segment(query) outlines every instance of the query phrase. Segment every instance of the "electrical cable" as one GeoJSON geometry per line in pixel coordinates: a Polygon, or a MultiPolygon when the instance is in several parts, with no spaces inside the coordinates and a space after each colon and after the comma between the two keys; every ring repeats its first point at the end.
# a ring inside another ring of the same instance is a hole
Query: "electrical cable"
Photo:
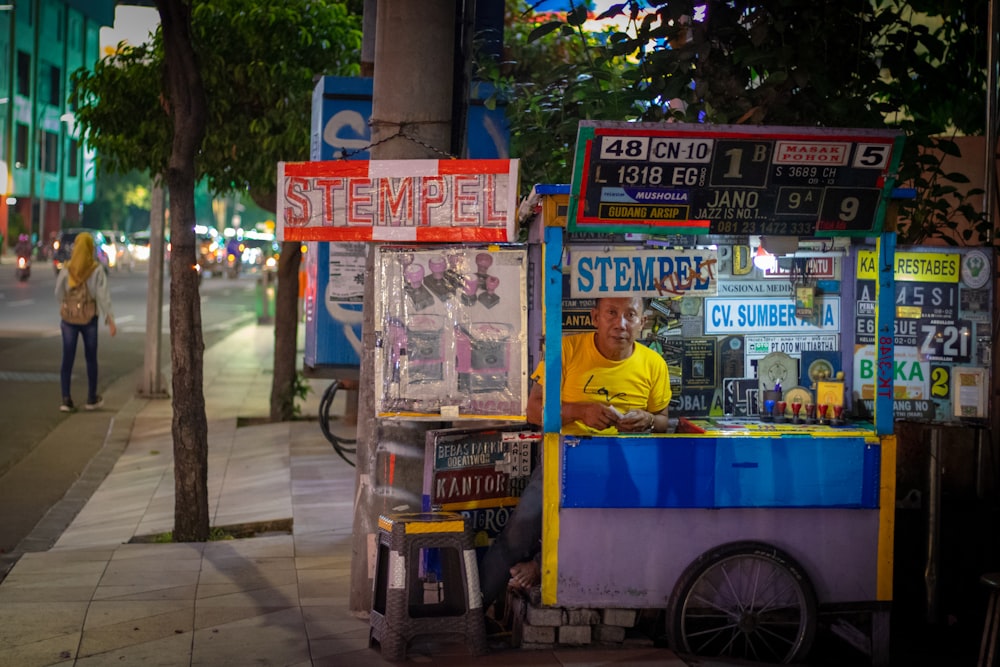
{"type": "Polygon", "coordinates": [[[344,385],[338,380],[334,380],[324,392],[319,405],[319,419],[321,431],[331,444],[338,455],[348,464],[355,468],[355,463],[347,457],[347,454],[356,454],[356,439],[343,438],[331,432],[329,411],[337,392],[344,385]]]}

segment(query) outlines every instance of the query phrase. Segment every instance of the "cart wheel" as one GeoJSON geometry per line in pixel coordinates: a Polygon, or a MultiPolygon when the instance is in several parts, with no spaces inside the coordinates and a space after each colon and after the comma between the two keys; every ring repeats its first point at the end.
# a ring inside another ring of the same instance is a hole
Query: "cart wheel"
{"type": "Polygon", "coordinates": [[[667,610],[666,630],[671,647],[677,652],[708,656],[727,656],[764,662],[789,663],[803,659],[811,647],[815,635],[817,622],[817,602],[815,592],[802,567],[786,553],[768,544],[750,541],[743,541],[722,545],[703,554],[685,569],[674,589],[667,610]]]}

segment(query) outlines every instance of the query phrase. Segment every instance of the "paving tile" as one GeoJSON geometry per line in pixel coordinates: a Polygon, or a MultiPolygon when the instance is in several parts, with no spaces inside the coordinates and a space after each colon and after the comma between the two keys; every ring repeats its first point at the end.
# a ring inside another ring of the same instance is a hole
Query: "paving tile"
{"type": "Polygon", "coordinates": [[[15,603],[46,602],[58,603],[63,602],[89,602],[96,594],[96,585],[76,586],[69,580],[60,585],[19,585],[13,584],[0,587],[0,605],[6,605],[15,603]]]}
{"type": "Polygon", "coordinates": [[[160,571],[138,570],[124,570],[109,572],[103,576],[100,582],[100,586],[115,586],[148,585],[167,587],[172,586],[184,586],[197,584],[200,572],[195,570],[160,571]]]}
{"type": "Polygon", "coordinates": [[[246,587],[247,589],[254,590],[267,587],[277,587],[297,583],[296,574],[294,568],[288,568],[264,570],[250,568],[224,571],[215,571],[203,572],[198,584],[198,597],[204,597],[206,592],[214,589],[210,587],[221,587],[213,590],[224,590],[226,586],[246,587]]]}
{"type": "Polygon", "coordinates": [[[105,563],[115,556],[115,549],[99,549],[91,550],[81,549],[66,552],[54,551],[26,553],[18,561],[12,570],[27,572],[34,570],[41,570],[47,572],[63,563],[83,563],[96,562],[105,563]]]}
{"type": "Polygon", "coordinates": [[[136,543],[125,545],[115,550],[113,560],[118,561],[132,559],[141,559],[145,560],[151,558],[177,560],[193,559],[200,562],[201,555],[205,547],[205,543],[136,543]]]}
{"type": "Polygon", "coordinates": [[[298,609],[289,609],[202,629],[196,630],[191,662],[192,667],[218,667],[227,666],[244,667],[247,663],[247,656],[252,656],[255,663],[279,665],[310,661],[309,650],[303,622],[298,609]]]}
{"type": "Polygon", "coordinates": [[[214,628],[241,621],[290,610],[298,610],[297,602],[283,605],[258,605],[238,604],[229,606],[207,607],[200,607],[196,612],[195,625],[196,631],[208,628],[214,628]]]}
{"type": "Polygon", "coordinates": [[[300,570],[325,570],[329,569],[340,570],[351,567],[349,559],[345,564],[344,554],[322,554],[324,555],[302,556],[295,556],[295,567],[300,570]]]}
{"type": "Polygon", "coordinates": [[[158,640],[193,630],[194,610],[191,601],[94,602],[96,609],[89,612],[80,647],[80,656],[90,656],[158,640]],[[97,615],[92,622],[92,613],[97,615]]]}
{"type": "Polygon", "coordinates": [[[223,592],[213,595],[202,595],[197,598],[196,610],[224,607],[242,606],[252,608],[256,606],[287,607],[291,605],[298,605],[299,596],[297,586],[293,584],[253,589],[242,589],[231,592],[223,592]]]}
{"type": "MultiPolygon", "coordinates": [[[[111,552],[102,552],[107,554],[104,558],[89,560],[79,560],[71,557],[51,558],[45,558],[50,552],[44,552],[36,554],[25,554],[15,565],[7,575],[5,582],[16,586],[24,582],[33,581],[36,577],[49,578],[58,578],[78,576],[91,578],[96,575],[99,579],[100,574],[106,569],[111,552]]],[[[51,551],[52,555],[63,556],[71,555],[51,551]]]]}
{"type": "Polygon", "coordinates": [[[196,598],[197,584],[181,585],[147,584],[134,584],[132,585],[115,585],[99,586],[93,594],[93,600],[192,600],[196,598]]]}
{"type": "Polygon", "coordinates": [[[121,647],[91,656],[81,658],[75,662],[75,667],[119,667],[123,665],[142,665],[142,667],[187,667],[190,663],[191,646],[194,633],[186,632],[129,646],[121,647]]]}
{"type": "Polygon", "coordinates": [[[0,605],[0,647],[13,647],[35,643],[66,635],[78,634],[83,626],[88,606],[87,602],[75,601],[62,601],[58,602],[13,602],[0,605]]]}
{"type": "Polygon", "coordinates": [[[194,606],[194,600],[186,600],[94,601],[89,607],[84,628],[85,632],[111,626],[116,626],[123,623],[138,622],[143,619],[167,616],[178,612],[189,615],[193,614],[194,606]]]}
{"type": "Polygon", "coordinates": [[[115,575],[128,572],[199,572],[202,567],[202,560],[200,554],[193,552],[196,557],[165,557],[160,553],[155,553],[142,557],[137,557],[116,559],[107,564],[106,574],[115,575]]]}
{"type": "Polygon", "coordinates": [[[367,620],[354,617],[347,610],[347,606],[327,605],[322,606],[302,607],[302,613],[308,635],[311,643],[317,640],[346,635],[362,635],[365,643],[367,640],[370,624],[367,620]]]}
{"type": "Polygon", "coordinates": [[[11,644],[3,642],[0,632],[0,667],[43,667],[53,665],[73,665],[80,639],[81,633],[77,631],[69,633],[48,637],[27,643],[11,644]]]}
{"type": "Polygon", "coordinates": [[[272,557],[289,557],[294,556],[294,541],[293,536],[285,535],[210,542],[205,545],[205,557],[209,560],[224,559],[228,557],[240,557],[244,558],[257,557],[265,558],[272,557]]]}
{"type": "Polygon", "coordinates": [[[367,657],[370,662],[366,664],[379,664],[384,662],[377,648],[373,649],[368,648],[369,638],[369,628],[365,627],[348,633],[344,633],[318,639],[310,639],[309,643],[314,666],[324,659],[334,658],[348,654],[355,654],[361,657],[367,657]]]}

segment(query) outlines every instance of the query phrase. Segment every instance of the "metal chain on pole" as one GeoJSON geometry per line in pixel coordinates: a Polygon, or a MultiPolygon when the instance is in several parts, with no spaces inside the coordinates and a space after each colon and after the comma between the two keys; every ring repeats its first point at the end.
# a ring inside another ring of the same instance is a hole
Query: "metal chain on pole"
{"type": "Polygon", "coordinates": [[[339,159],[347,160],[360,153],[397,138],[402,138],[426,148],[436,154],[449,159],[459,159],[455,155],[431,145],[416,137],[412,136],[405,131],[408,126],[440,124],[450,124],[450,121],[414,121],[402,123],[383,121],[372,119],[368,122],[369,127],[384,126],[395,126],[398,130],[393,134],[353,151],[343,150],[339,159]]]}

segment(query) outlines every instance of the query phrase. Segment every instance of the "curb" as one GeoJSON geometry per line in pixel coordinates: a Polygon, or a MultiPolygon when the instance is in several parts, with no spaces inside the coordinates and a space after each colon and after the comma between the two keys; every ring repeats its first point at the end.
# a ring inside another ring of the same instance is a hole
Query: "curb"
{"type": "Polygon", "coordinates": [[[0,583],[25,553],[46,551],[50,549],[83,508],[103,481],[111,471],[128,444],[136,415],[151,399],[135,397],[134,388],[139,372],[134,372],[121,377],[105,393],[121,390],[124,382],[131,395],[123,407],[111,419],[101,447],[84,468],[79,478],[70,486],[65,495],[50,508],[27,536],[22,539],[12,551],[0,555],[0,583]]]}

